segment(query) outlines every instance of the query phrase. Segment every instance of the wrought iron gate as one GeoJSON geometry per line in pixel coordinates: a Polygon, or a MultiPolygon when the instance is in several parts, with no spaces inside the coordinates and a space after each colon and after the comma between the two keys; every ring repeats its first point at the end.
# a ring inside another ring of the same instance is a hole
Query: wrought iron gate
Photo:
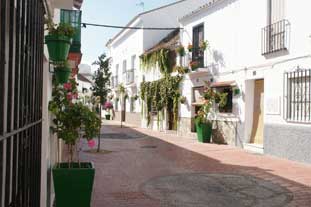
{"type": "Polygon", "coordinates": [[[42,92],[42,84],[44,24],[44,7],[41,0],[1,0],[0,3],[0,206],[6,207],[10,206],[17,207],[40,207],[40,202],[41,142],[42,92]]]}

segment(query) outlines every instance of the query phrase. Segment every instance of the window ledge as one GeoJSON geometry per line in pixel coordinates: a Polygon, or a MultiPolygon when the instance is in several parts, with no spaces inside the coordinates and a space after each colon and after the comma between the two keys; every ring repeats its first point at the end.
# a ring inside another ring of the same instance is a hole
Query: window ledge
{"type": "Polygon", "coordinates": [[[239,122],[239,119],[235,114],[231,113],[216,113],[214,117],[212,118],[211,119],[211,120],[216,121],[226,121],[235,122],[239,122]]]}

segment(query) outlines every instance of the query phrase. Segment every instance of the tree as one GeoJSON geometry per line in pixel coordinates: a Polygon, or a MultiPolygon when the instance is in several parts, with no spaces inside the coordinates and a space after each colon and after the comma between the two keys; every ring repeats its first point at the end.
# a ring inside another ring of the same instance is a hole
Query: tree
{"type": "MultiPolygon", "coordinates": [[[[90,89],[92,90],[95,97],[99,97],[100,100],[99,107],[100,120],[101,120],[101,116],[102,106],[107,100],[107,96],[110,91],[110,79],[111,75],[110,68],[110,59],[106,57],[106,53],[104,53],[98,57],[98,60],[94,61],[93,65],[97,65],[98,67],[97,71],[95,72],[93,76],[94,84],[92,88],[90,89]]],[[[97,150],[99,153],[100,149],[100,131],[99,129],[98,142],[98,148],[97,150]]]]}

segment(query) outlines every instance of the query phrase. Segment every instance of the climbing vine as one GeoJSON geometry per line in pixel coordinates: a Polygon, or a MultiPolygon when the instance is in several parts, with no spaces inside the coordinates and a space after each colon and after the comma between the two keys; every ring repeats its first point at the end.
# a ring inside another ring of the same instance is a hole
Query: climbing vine
{"type": "Polygon", "coordinates": [[[175,62],[176,52],[169,49],[166,49],[164,48],[150,53],[144,54],[141,56],[140,57],[141,65],[143,70],[148,71],[157,66],[159,67],[161,73],[164,74],[170,74],[172,71],[175,64],[175,62]]]}
{"type": "MultiPolygon", "coordinates": [[[[147,120],[147,124],[149,125],[151,120],[151,114],[152,110],[156,110],[158,113],[163,112],[164,109],[172,109],[173,114],[174,118],[174,124],[173,128],[175,129],[177,128],[178,114],[178,108],[180,93],[179,85],[182,79],[182,76],[172,76],[166,75],[165,77],[156,81],[150,82],[145,82],[145,81],[141,83],[141,90],[140,94],[141,98],[146,104],[146,110],[145,112],[147,120]]],[[[159,115],[158,118],[159,120],[159,115]]]]}

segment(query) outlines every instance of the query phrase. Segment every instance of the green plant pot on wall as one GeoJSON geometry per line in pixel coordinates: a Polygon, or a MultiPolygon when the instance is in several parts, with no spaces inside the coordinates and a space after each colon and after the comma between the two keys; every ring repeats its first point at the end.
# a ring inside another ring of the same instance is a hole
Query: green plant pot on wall
{"type": "Polygon", "coordinates": [[[204,143],[209,143],[211,142],[212,130],[212,123],[201,123],[198,121],[194,122],[196,123],[196,129],[197,133],[198,141],[204,143]]]}
{"type": "Polygon", "coordinates": [[[57,67],[56,69],[55,67],[54,75],[55,73],[56,82],[59,84],[63,84],[68,82],[71,72],[71,68],[63,67],[57,67]]]}
{"type": "Polygon", "coordinates": [[[49,59],[52,61],[59,62],[66,61],[68,57],[70,47],[71,43],[71,38],[66,36],[53,34],[51,35],[46,35],[45,38],[45,42],[47,45],[48,50],[49,54],[49,59]]]}
{"type": "Polygon", "coordinates": [[[70,169],[68,163],[61,163],[54,168],[53,169],[53,179],[54,183],[55,195],[56,207],[67,207],[71,206],[76,207],[90,207],[91,198],[93,186],[95,171],[94,167],[92,163],[72,163],[70,169]]]}

